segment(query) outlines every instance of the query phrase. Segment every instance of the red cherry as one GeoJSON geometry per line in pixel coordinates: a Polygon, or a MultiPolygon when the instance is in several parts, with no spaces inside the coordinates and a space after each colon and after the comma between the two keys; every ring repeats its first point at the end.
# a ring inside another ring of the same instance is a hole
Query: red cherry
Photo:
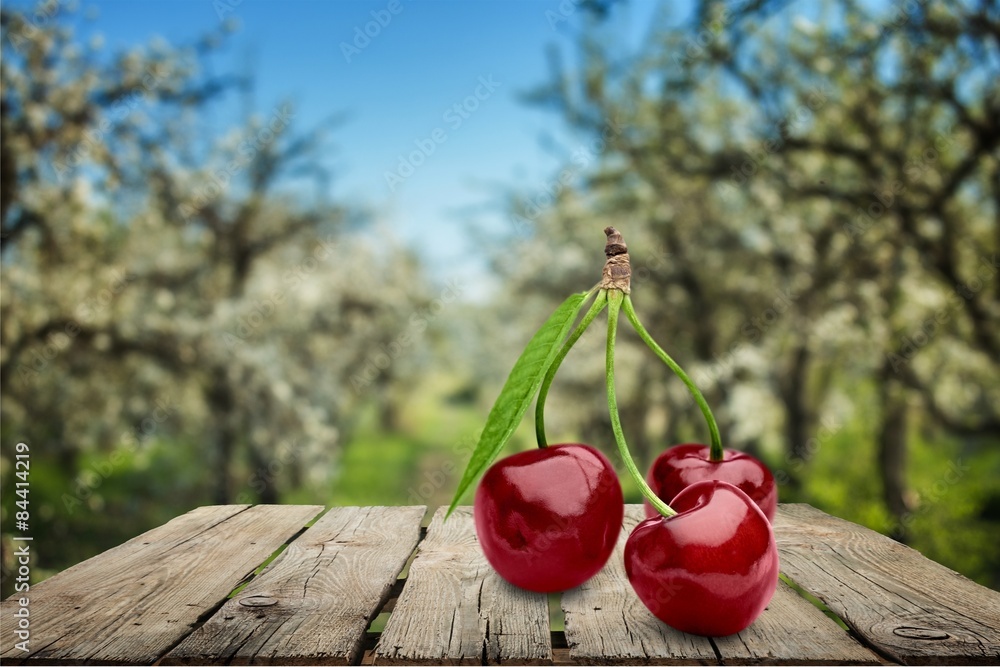
{"type": "Polygon", "coordinates": [[[475,495],[474,512],[477,535],[486,558],[498,573],[510,583],[529,590],[547,593],[570,589],[586,581],[600,570],[610,557],[620,533],[624,511],[622,491],[617,475],[607,458],[593,447],[580,444],[561,444],[515,454],[493,464],[484,475],[475,495]]]}
{"type": "MultiPolygon", "coordinates": [[[[685,488],[696,482],[713,479],[727,482],[738,487],[757,503],[769,521],[773,522],[778,500],[777,486],[770,470],[759,460],[743,452],[726,449],[722,461],[710,461],[710,446],[699,444],[683,444],[669,448],[654,461],[647,477],[648,484],[659,497],[668,503],[685,488]]],[[[660,516],[646,500],[645,509],[647,517],[660,516]]]]}
{"type": "Polygon", "coordinates": [[[778,555],[772,527],[760,509],[744,492],[726,482],[712,480],[694,483],[675,497],[670,505],[679,513],[669,518],[660,516],[644,520],[633,531],[627,540],[624,555],[627,576],[639,597],[655,616],[675,629],[705,636],[726,636],[743,630],[753,622],[768,604],[777,586],[779,567],[778,555]]]}

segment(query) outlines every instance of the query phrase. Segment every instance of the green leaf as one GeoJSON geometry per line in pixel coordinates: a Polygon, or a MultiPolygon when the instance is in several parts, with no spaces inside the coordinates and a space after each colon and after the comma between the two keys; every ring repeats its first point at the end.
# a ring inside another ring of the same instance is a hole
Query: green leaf
{"type": "Polygon", "coordinates": [[[488,417],[479,440],[449,508],[446,518],[451,514],[466,491],[477,478],[494,460],[512,435],[537,392],[549,367],[553,362],[574,321],[590,293],[586,292],[573,295],[563,302],[531,339],[512,369],[488,417]]]}

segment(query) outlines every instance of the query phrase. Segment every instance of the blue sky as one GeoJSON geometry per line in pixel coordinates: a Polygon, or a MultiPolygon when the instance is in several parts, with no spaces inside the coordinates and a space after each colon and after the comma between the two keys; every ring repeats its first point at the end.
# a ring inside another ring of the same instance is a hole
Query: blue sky
{"type": "MultiPolygon", "coordinates": [[[[532,192],[541,189],[584,138],[570,136],[555,113],[527,106],[518,96],[547,79],[546,47],[554,45],[570,55],[580,17],[572,2],[545,1],[465,2],[406,0],[354,1],[200,0],[114,1],[83,2],[81,16],[90,16],[81,31],[102,34],[108,54],[161,38],[173,44],[186,43],[219,26],[223,18],[239,22],[216,66],[219,71],[254,72],[257,81],[256,108],[265,114],[286,99],[296,104],[296,127],[305,129],[343,112],[348,119],[332,133],[327,163],[335,168],[333,196],[374,210],[378,224],[390,228],[398,238],[418,248],[438,274],[477,273],[482,265],[465,231],[470,222],[494,228],[509,224],[501,211],[487,206],[505,186],[532,192]],[[434,152],[392,191],[386,181],[386,172],[398,170],[400,158],[433,141],[434,152]],[[357,29],[374,34],[377,17],[385,24],[367,44],[355,42],[357,29]],[[550,18],[568,7],[569,20],[553,28],[550,18]],[[554,138],[565,154],[543,147],[542,137],[554,138]],[[455,104],[463,105],[464,114],[448,113],[455,104]],[[345,55],[343,42],[359,50],[345,55]]],[[[639,38],[647,28],[655,3],[632,3],[616,10],[615,18],[627,34],[639,38]]],[[[236,122],[235,118],[212,119],[223,128],[236,122]]]]}
{"type": "MultiPolygon", "coordinates": [[[[302,131],[340,113],[347,118],[330,136],[325,163],[333,169],[332,197],[371,211],[378,226],[421,251],[437,277],[469,277],[468,284],[487,283],[481,254],[476,252],[467,230],[471,224],[495,230],[509,229],[510,223],[496,205],[499,192],[514,189],[537,196],[586,138],[571,136],[556,113],[526,105],[518,96],[548,80],[547,48],[555,46],[567,57],[574,53],[574,38],[582,17],[573,0],[177,0],[80,0],[80,16],[93,17],[79,25],[84,36],[100,33],[108,55],[161,39],[173,44],[188,44],[230,19],[239,26],[213,64],[218,73],[253,73],[256,79],[255,108],[265,116],[289,99],[296,106],[295,127],[302,131]],[[418,148],[417,143],[435,148],[410,175],[390,189],[385,176],[418,148]],[[460,117],[448,110],[468,100],[476,108],[460,117]],[[496,87],[485,97],[484,79],[496,87]],[[568,18],[553,26],[552,16],[568,18]]],[[[668,7],[671,23],[688,17],[692,0],[632,0],[617,4],[610,19],[626,50],[639,43],[649,29],[651,18],[668,7]]],[[[220,134],[240,123],[235,102],[203,119],[220,134]]],[[[887,0],[871,0],[874,6],[887,5],[887,0]]],[[[809,4],[796,6],[808,12],[809,4]]]]}

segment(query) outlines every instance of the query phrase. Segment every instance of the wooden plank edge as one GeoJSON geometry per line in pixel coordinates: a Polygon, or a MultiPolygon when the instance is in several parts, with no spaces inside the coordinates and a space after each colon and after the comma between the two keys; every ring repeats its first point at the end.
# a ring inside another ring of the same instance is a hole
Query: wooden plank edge
{"type": "Polygon", "coordinates": [[[408,579],[403,573],[407,573],[427,533],[425,522],[429,522],[428,514],[431,510],[430,506],[424,505],[424,512],[418,524],[418,532],[417,539],[399,571],[396,579],[384,593],[378,603],[368,617],[365,629],[361,635],[353,652],[348,659],[349,665],[362,665],[369,651],[374,658],[374,650],[381,633],[371,633],[370,629],[373,622],[383,613],[392,613],[408,579]]]}
{"type": "Polygon", "coordinates": [[[368,624],[362,636],[358,654],[352,657],[351,665],[375,665],[375,649],[382,636],[382,632],[372,632],[371,627],[375,620],[384,613],[391,614],[396,610],[396,605],[409,579],[410,567],[420,551],[420,547],[427,538],[427,530],[438,508],[431,505],[424,505],[424,514],[420,519],[420,527],[417,537],[417,541],[392,585],[385,597],[368,620],[368,624]]]}
{"type": "MultiPolygon", "coordinates": [[[[224,604],[241,590],[251,581],[262,573],[269,564],[278,558],[283,551],[312,525],[328,512],[332,507],[319,506],[319,511],[310,519],[304,522],[302,526],[240,580],[234,588],[221,599],[199,616],[194,623],[190,625],[185,633],[158,655],[152,665],[162,665],[164,658],[168,655],[193,633],[201,627],[221,609],[224,604]]],[[[248,510],[259,505],[248,505],[244,511],[248,510]]]]}
{"type": "MultiPolygon", "coordinates": [[[[827,606],[821,597],[796,582],[782,572],[781,577],[796,593],[815,606],[835,623],[854,641],[873,652],[883,665],[896,665],[901,664],[872,645],[849,624],[827,606]]],[[[571,658],[564,631],[550,631],[550,645],[552,662],[547,664],[568,666],[581,664],[571,658]]],[[[366,630],[359,654],[349,664],[359,665],[397,664],[393,662],[376,662],[375,648],[382,634],[366,630]]],[[[369,620],[369,625],[384,612],[392,613],[408,579],[404,576],[397,580],[388,593],[383,603],[369,620]]],[[[407,572],[427,534],[427,524],[438,509],[429,506],[422,522],[418,540],[401,572],[407,572]]],[[[809,665],[870,664],[838,661],[805,661],[791,660],[760,661],[754,664],[769,665],[809,665]]],[[[711,663],[691,661],[637,661],[618,662],[606,664],[667,664],[674,665],[711,663]]],[[[716,664],[721,665],[738,663],[727,663],[723,658],[714,638],[708,637],[709,641],[716,656],[716,664]]],[[[448,664],[481,664],[476,662],[461,663],[449,662],[448,664]]],[[[559,592],[560,600],[564,592],[559,592]]],[[[438,664],[433,661],[425,664],[438,664]]]]}
{"type": "MultiPolygon", "coordinates": [[[[796,592],[805,599],[818,607],[824,613],[847,628],[844,632],[850,636],[853,640],[873,653],[883,665],[984,665],[999,664],[985,655],[982,661],[970,660],[968,656],[956,657],[954,661],[941,662],[940,657],[927,657],[925,661],[916,656],[909,656],[908,660],[901,660],[901,657],[886,649],[876,642],[872,641],[851,622],[842,618],[827,606],[821,595],[796,582],[789,577],[787,581],[796,592]],[[809,597],[816,598],[823,606],[816,605],[809,597]]],[[[825,664],[823,663],[797,662],[791,664],[825,664]]],[[[835,663],[839,664],[855,664],[853,663],[835,663]]]]}
{"type": "MultiPolygon", "coordinates": [[[[95,558],[127,549],[131,545],[148,537],[150,533],[160,529],[171,522],[193,513],[222,508],[230,509],[231,513],[211,524],[204,527],[198,534],[206,531],[250,509],[253,505],[247,504],[220,505],[216,504],[196,507],[173,518],[165,523],[146,530],[122,543],[81,561],[37,584],[33,584],[31,588],[37,588],[47,583],[58,581],[60,576],[67,574],[71,575],[82,567],[86,567],[89,562],[95,558]]],[[[21,660],[16,656],[5,658],[4,662],[19,665],[73,665],[80,663],[76,660],[64,660],[48,658],[39,659],[33,658],[30,655],[21,660]]],[[[120,665],[127,665],[132,663],[110,661],[106,664],[120,665]]],[[[159,655],[157,662],[163,657],[159,655]]],[[[223,599],[218,606],[224,603],[223,599]]]]}
{"type": "MultiPolygon", "coordinates": [[[[427,532],[425,522],[428,516],[428,506],[418,506],[425,508],[419,525],[417,540],[393,583],[388,589],[369,617],[365,632],[359,637],[356,648],[346,660],[320,664],[345,664],[349,665],[370,664],[369,653],[374,654],[373,649],[381,633],[371,633],[368,629],[377,617],[388,607],[390,614],[406,582],[405,577],[399,578],[401,573],[411,564],[427,532]]],[[[189,632],[157,659],[154,665],[175,665],[188,663],[169,659],[170,653],[216,614],[227,601],[236,596],[257,577],[265,574],[270,565],[279,559],[281,555],[294,540],[298,539],[327,513],[340,506],[329,506],[305,523],[303,528],[279,547],[249,575],[223,600],[199,619],[189,632]]],[[[293,660],[281,664],[309,665],[316,664],[313,659],[293,660]]],[[[417,506],[399,506],[403,507],[419,507],[417,506]]]]}
{"type": "MultiPolygon", "coordinates": [[[[857,642],[872,652],[885,665],[916,664],[924,664],[933,665],[942,664],[938,659],[930,657],[922,661],[918,656],[908,656],[909,660],[904,660],[902,656],[896,654],[869,638],[852,623],[835,612],[827,603],[821,594],[798,582],[782,572],[781,577],[801,596],[816,606],[825,614],[836,622],[857,642]],[[917,657],[916,663],[912,660],[917,657]]],[[[947,664],[967,665],[978,664],[988,665],[997,663],[988,656],[984,656],[982,661],[969,661],[969,656],[962,656],[954,661],[942,663],[947,664]]],[[[804,507],[835,519],[844,520],[829,514],[807,503],[780,503],[778,507],[804,507]]],[[[862,528],[880,535],[877,531],[858,524],[862,528]]]]}
{"type": "MultiPolygon", "coordinates": [[[[793,579],[784,572],[780,572],[779,576],[787,585],[801,597],[818,609],[833,622],[847,635],[854,641],[874,654],[883,665],[898,665],[903,663],[899,662],[896,657],[881,650],[873,643],[867,640],[864,635],[858,632],[853,625],[839,615],[828,606],[821,596],[793,579]]],[[[850,663],[801,662],[791,664],[864,664],[862,663],[850,663]]],[[[773,664],[783,664],[777,662],[773,664]]]]}
{"type": "MultiPolygon", "coordinates": [[[[922,665],[994,665],[999,664],[995,655],[971,655],[923,656],[895,653],[889,648],[878,644],[848,620],[830,610],[826,613],[839,619],[847,628],[852,637],[875,654],[884,664],[891,665],[905,664],[922,665]]],[[[874,536],[888,540],[892,538],[872,528],[851,522],[806,503],[781,503],[778,507],[803,508],[838,522],[851,523],[863,532],[870,532],[874,536]]],[[[931,560],[912,547],[906,544],[902,545],[915,554],[964,579],[966,577],[942,564],[931,560]]],[[[797,586],[826,605],[823,596],[796,582],[797,586]]],[[[919,595],[923,593],[915,590],[919,595]]]]}
{"type": "Polygon", "coordinates": [[[357,653],[350,661],[350,665],[370,665],[375,664],[375,649],[382,633],[370,631],[371,625],[383,613],[392,614],[408,580],[409,570],[427,536],[429,524],[438,508],[427,505],[419,525],[417,541],[403,565],[397,578],[373,613],[369,618],[365,631],[362,636],[357,653]]]}

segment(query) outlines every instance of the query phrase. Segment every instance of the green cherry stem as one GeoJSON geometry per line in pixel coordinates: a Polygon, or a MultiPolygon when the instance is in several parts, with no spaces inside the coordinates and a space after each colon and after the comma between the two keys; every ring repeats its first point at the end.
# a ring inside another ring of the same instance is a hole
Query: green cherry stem
{"type": "Polygon", "coordinates": [[[598,294],[593,304],[559,351],[545,375],[536,401],[535,422],[536,440],[539,448],[547,447],[544,422],[544,409],[548,391],[561,364],[570,350],[597,316],[607,305],[607,290],[601,289],[598,294]]]}
{"type": "Polygon", "coordinates": [[[678,513],[656,495],[643,478],[630,454],[622,429],[617,405],[614,372],[614,363],[615,343],[617,331],[617,323],[623,297],[628,305],[628,298],[621,290],[609,290],[607,298],[609,307],[608,314],[608,326],[606,356],[606,377],[608,405],[614,435],[619,452],[631,476],[638,486],[642,494],[660,514],[666,517],[671,517],[678,513]]]}
{"type": "Polygon", "coordinates": [[[625,294],[623,308],[626,316],[638,334],[647,345],[682,381],[686,385],[702,412],[710,430],[711,437],[710,460],[714,462],[722,461],[724,456],[720,433],[714,416],[704,396],[695,384],[682,368],[659,346],[642,325],[637,316],[629,296],[625,294]]]}

